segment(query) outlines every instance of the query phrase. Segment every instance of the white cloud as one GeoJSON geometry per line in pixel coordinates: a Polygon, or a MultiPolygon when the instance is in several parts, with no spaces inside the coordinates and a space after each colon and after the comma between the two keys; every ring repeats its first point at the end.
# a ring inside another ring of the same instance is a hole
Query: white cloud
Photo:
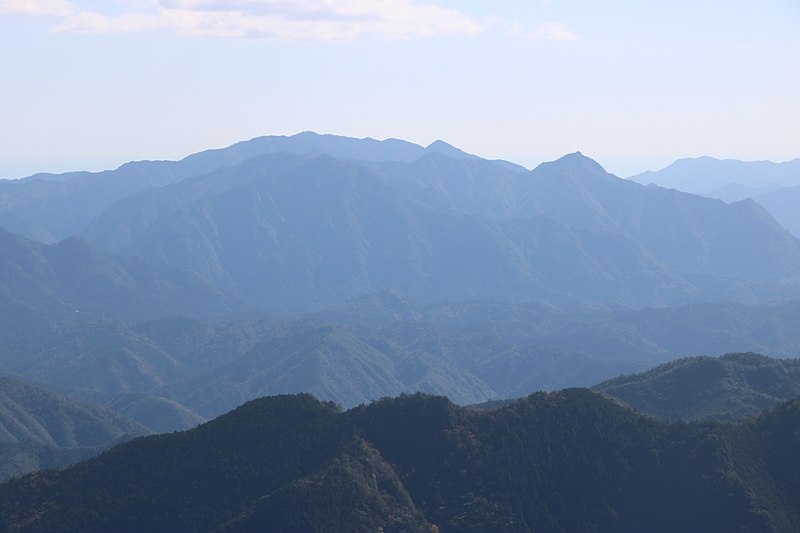
{"type": "Polygon", "coordinates": [[[515,23],[511,28],[509,32],[511,36],[540,40],[551,40],[566,41],[578,39],[578,35],[573,32],[565,23],[559,22],[545,22],[532,29],[525,29],[520,23],[515,23]]]}
{"type": "Polygon", "coordinates": [[[72,2],[65,0],[0,0],[0,14],[7,13],[11,13],[31,15],[56,16],[67,16],[77,11],[72,2]]]}
{"type": "Polygon", "coordinates": [[[160,30],[169,30],[185,35],[243,38],[290,41],[352,41],[362,39],[404,39],[451,35],[472,35],[484,30],[488,24],[459,11],[431,4],[423,4],[410,0],[151,0],[147,8],[114,16],[85,11],[70,15],[55,27],[55,31],[93,33],[125,33],[160,30]]]}

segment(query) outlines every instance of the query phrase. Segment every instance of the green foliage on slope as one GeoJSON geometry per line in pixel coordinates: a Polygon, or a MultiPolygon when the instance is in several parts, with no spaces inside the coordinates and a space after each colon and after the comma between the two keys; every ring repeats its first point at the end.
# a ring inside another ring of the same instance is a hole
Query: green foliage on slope
{"type": "Polygon", "coordinates": [[[800,396],[800,359],[774,359],[751,353],[732,353],[718,358],[705,356],[685,358],[663,365],[641,374],[621,377],[603,382],[594,388],[640,411],[665,420],[684,420],[701,419],[734,420],[747,418],[794,397],[800,396]]]}
{"type": "Polygon", "coordinates": [[[135,531],[140,530],[203,531],[431,531],[434,524],[442,531],[573,531],[620,532],[794,531],[798,529],[800,464],[795,453],[798,435],[797,402],[789,403],[745,425],[664,423],[636,414],[584,388],[547,394],[539,393],[491,411],[478,412],[457,407],[444,398],[419,394],[384,400],[343,413],[306,395],[274,397],[253,401],[228,414],[188,432],[138,439],[65,471],[38,473],[0,486],[0,529],[17,531],[135,531]]]}

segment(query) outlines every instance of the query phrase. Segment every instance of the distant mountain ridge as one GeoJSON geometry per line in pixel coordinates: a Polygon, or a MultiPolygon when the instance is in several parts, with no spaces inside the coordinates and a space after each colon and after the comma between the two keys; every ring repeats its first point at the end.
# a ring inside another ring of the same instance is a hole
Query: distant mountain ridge
{"type": "Polygon", "coordinates": [[[748,187],[762,187],[771,185],[788,186],[800,186],[800,158],[780,163],[768,161],[743,161],[731,159],[721,160],[706,156],[701,157],[681,159],[658,171],[647,171],[628,178],[633,181],[646,185],[652,183],[660,186],[697,194],[705,194],[715,189],[735,183],[748,187]]]}
{"type": "Polygon", "coordinates": [[[642,187],[607,174],[597,163],[577,153],[521,174],[478,159],[453,160],[434,153],[411,163],[358,164],[321,156],[272,155],[255,157],[235,166],[125,199],[98,218],[82,235],[105,250],[137,255],[198,272],[229,289],[235,287],[256,305],[280,312],[309,310],[380,289],[398,290],[413,297],[438,299],[537,298],[552,302],[613,301],[633,306],[660,305],[721,297],[749,299],[790,294],[800,275],[800,244],[756,204],[744,202],[730,206],[691,195],[642,187]]]}
{"type": "Polygon", "coordinates": [[[504,162],[483,160],[440,141],[424,147],[398,140],[355,139],[307,132],[289,137],[262,137],[193,155],[176,162],[135,162],[104,174],[76,173],[63,180],[30,179],[17,183],[0,183],[0,223],[44,241],[76,233],[107,252],[134,255],[200,274],[218,290],[235,293],[262,310],[281,313],[309,311],[383,289],[395,290],[417,299],[450,300],[495,299],[542,300],[564,306],[601,301],[643,308],[720,299],[753,302],[800,295],[800,244],[756,204],[747,201],[729,205],[674,191],[643,187],[609,174],[596,162],[576,152],[528,171],[504,162]]]}
{"type": "Polygon", "coordinates": [[[26,239],[0,228],[0,308],[6,309],[7,320],[21,319],[20,310],[49,317],[72,313],[129,318],[149,318],[179,313],[190,315],[230,315],[242,307],[242,301],[212,286],[195,274],[131,257],[112,256],[101,252],[79,238],[66,239],[55,245],[46,245],[26,239]]]}
{"type": "MultiPolygon", "coordinates": [[[[38,174],[19,180],[0,180],[0,226],[46,243],[53,243],[78,233],[95,217],[117,200],[153,187],[160,187],[238,163],[255,156],[279,152],[306,155],[325,153],[338,158],[372,161],[412,161],[428,153],[446,153],[449,157],[476,158],[440,140],[426,147],[395,139],[380,141],[304,132],[293,136],[264,136],[236,143],[226,148],[208,150],[190,155],[179,161],[139,161],[127,163],[114,170],[95,173],[87,172],[71,172],[58,175],[38,174]]],[[[524,171],[524,168],[507,162],[497,162],[508,168],[524,171]]]]}
{"type": "Polygon", "coordinates": [[[628,178],[644,184],[650,183],[723,200],[730,203],[750,198],[762,205],[786,228],[800,238],[800,211],[796,208],[800,199],[800,159],[779,163],[764,161],[747,162],[734,160],[719,160],[708,157],[680,160],[657,172],[650,171],[628,178]]]}

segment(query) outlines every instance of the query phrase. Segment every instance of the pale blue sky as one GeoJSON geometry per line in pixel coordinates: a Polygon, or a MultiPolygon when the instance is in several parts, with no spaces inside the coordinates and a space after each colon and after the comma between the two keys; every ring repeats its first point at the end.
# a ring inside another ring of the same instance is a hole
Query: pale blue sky
{"type": "Polygon", "coordinates": [[[710,155],[721,158],[785,160],[800,157],[800,6],[798,0],[652,1],[530,0],[526,1],[382,0],[0,0],[0,177],[19,177],[37,172],[111,168],[134,159],[177,159],[190,153],[262,135],[295,133],[305,130],[362,137],[398,137],[425,145],[438,138],[484,157],[509,159],[529,167],[579,149],[620,176],[663,167],[679,157],[710,155]]]}

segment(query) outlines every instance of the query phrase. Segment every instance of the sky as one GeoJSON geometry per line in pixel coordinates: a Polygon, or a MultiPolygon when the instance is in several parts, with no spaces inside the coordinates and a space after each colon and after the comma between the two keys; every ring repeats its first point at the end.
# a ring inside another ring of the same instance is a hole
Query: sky
{"type": "Polygon", "coordinates": [[[493,0],[0,0],[0,178],[18,178],[35,173],[114,168],[130,160],[171,159],[263,135],[288,135],[308,130],[356,137],[399,138],[426,145],[438,138],[481,157],[507,159],[530,167],[578,150],[621,177],[665,167],[675,159],[705,155],[722,158],[781,161],[800,158],[800,0],[650,0],[493,0]]]}

